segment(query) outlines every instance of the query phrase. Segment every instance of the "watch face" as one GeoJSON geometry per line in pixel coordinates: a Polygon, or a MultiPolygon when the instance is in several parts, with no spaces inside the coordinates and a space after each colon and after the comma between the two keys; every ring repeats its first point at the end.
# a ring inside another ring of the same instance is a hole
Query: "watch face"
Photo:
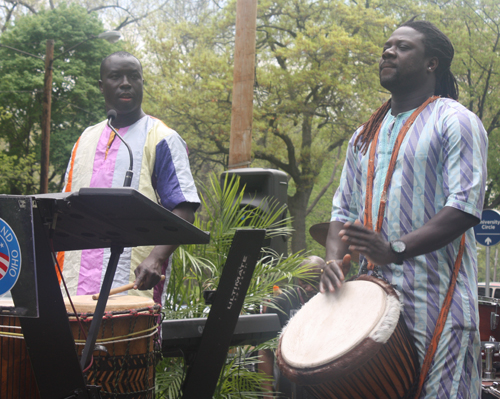
{"type": "Polygon", "coordinates": [[[404,242],[397,240],[392,242],[391,243],[391,247],[393,250],[395,252],[399,254],[404,252],[406,248],[406,246],[404,242]]]}

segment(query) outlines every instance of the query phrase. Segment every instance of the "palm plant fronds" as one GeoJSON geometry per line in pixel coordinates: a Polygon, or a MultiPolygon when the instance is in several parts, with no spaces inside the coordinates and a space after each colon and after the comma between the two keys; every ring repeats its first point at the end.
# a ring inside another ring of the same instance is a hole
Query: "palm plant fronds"
{"type": "Polygon", "coordinates": [[[177,358],[164,358],[156,367],[155,387],[156,397],[161,398],[177,399],[182,397],[182,385],[185,375],[183,362],[182,362],[177,358]]]}
{"type": "MultiPolygon", "coordinates": [[[[199,228],[210,233],[210,243],[206,245],[183,245],[173,255],[171,277],[167,292],[167,299],[163,317],[170,318],[206,317],[209,310],[203,299],[203,290],[216,290],[225,265],[233,237],[237,229],[265,228],[267,238],[291,235],[290,219],[285,217],[285,207],[280,207],[271,199],[267,200],[263,210],[243,204],[243,191],[239,187],[239,177],[234,175],[221,182],[213,174],[208,181],[199,184],[202,210],[196,214],[194,225],[199,228]]],[[[307,278],[307,267],[299,266],[307,254],[297,253],[286,257],[266,247],[257,263],[242,309],[242,313],[259,313],[262,305],[275,306],[270,300],[273,292],[273,286],[279,285],[283,287],[293,286],[294,278],[307,278]]],[[[264,374],[255,372],[255,366],[258,362],[256,355],[259,346],[255,348],[243,347],[234,348],[228,356],[214,395],[216,399],[226,398],[251,399],[260,397],[259,391],[262,381],[267,378],[264,374]]],[[[157,369],[157,398],[177,399],[184,376],[185,369],[183,359],[163,359],[157,369]]],[[[263,348],[274,348],[277,343],[273,341],[261,344],[263,348]]]]}

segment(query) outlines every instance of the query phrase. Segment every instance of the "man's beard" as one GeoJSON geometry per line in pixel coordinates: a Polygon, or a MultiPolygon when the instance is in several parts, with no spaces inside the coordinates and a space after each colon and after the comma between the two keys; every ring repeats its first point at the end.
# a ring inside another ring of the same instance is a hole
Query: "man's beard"
{"type": "Polygon", "coordinates": [[[383,77],[379,75],[380,85],[387,90],[391,92],[392,92],[401,87],[400,77],[398,72],[396,71],[397,72],[393,75],[388,77],[383,77]]]}

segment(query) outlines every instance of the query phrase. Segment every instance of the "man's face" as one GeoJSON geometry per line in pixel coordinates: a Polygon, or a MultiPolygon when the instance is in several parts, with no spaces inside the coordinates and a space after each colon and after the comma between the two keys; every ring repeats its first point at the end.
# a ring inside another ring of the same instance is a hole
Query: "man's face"
{"type": "Polygon", "coordinates": [[[141,110],[141,106],[143,95],[143,84],[144,84],[141,65],[135,57],[114,55],[107,59],[103,67],[102,75],[99,84],[100,89],[104,96],[107,110],[111,109],[115,109],[118,114],[126,114],[141,110]]]}
{"type": "Polygon", "coordinates": [[[401,27],[394,31],[392,35],[384,45],[382,56],[379,63],[379,72],[380,82],[383,87],[392,92],[400,92],[404,91],[408,92],[413,88],[419,87],[425,80],[429,78],[429,65],[430,59],[425,56],[425,49],[423,41],[425,35],[409,27],[401,27]]]}

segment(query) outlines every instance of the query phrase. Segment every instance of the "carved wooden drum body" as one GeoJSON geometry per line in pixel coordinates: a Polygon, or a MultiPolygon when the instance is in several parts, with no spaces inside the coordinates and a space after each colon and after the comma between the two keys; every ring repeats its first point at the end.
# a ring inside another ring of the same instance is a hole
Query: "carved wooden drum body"
{"type": "Polygon", "coordinates": [[[396,399],[411,398],[418,381],[419,362],[416,349],[401,314],[401,305],[397,293],[390,285],[379,279],[364,275],[353,281],[346,282],[341,289],[334,293],[318,294],[302,307],[284,329],[279,342],[277,357],[278,365],[285,376],[299,385],[304,385],[309,393],[317,398],[396,399]]]}
{"type": "MultiPolygon", "coordinates": [[[[100,394],[102,399],[114,398],[131,399],[154,399],[154,369],[156,364],[155,341],[157,336],[160,306],[147,297],[123,296],[111,296],[108,300],[105,313],[98,334],[96,344],[104,350],[94,353],[92,364],[87,373],[88,384],[101,386],[100,394]]],[[[18,318],[14,317],[0,316],[0,399],[39,399],[38,390],[18,318]]],[[[78,356],[81,356],[97,302],[89,296],[75,296],[72,299],[86,335],[82,333],[69,302],[65,299],[66,306],[78,356]]],[[[8,303],[2,300],[3,306],[13,306],[12,300],[8,303]]]]}
{"type": "MultiPolygon", "coordinates": [[[[157,336],[160,305],[155,305],[151,299],[143,297],[123,295],[109,296],[95,344],[105,348],[106,352],[94,352],[93,363],[87,374],[88,384],[101,386],[101,398],[154,399],[155,358],[154,341],[157,336]]],[[[78,356],[81,356],[94,311],[97,301],[93,300],[91,295],[71,297],[85,330],[85,337],[82,333],[72,309],[67,298],[65,301],[76,346],[78,356]]]]}
{"type": "MultiPolygon", "coordinates": [[[[0,315],[0,399],[38,399],[39,396],[35,378],[22,332],[19,318],[10,316],[0,315]]],[[[14,306],[12,299],[0,299],[0,305],[9,307],[14,306]]]]}

